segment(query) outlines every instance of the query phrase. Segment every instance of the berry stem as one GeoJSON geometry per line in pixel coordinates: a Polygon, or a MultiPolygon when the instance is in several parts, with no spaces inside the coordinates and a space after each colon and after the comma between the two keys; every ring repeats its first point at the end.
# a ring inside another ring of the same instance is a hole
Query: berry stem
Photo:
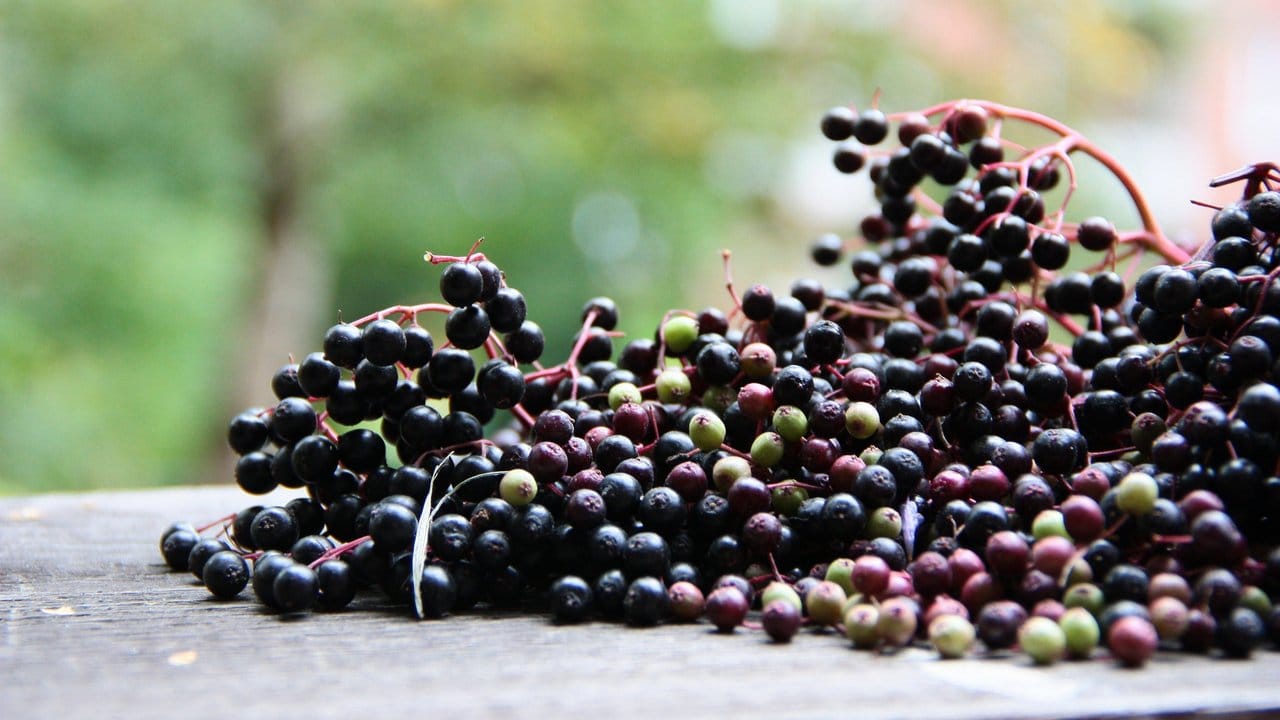
{"type": "Polygon", "coordinates": [[[232,513],[196,528],[196,533],[202,533],[216,526],[221,525],[225,526],[235,520],[236,516],[236,513],[232,513]]]}
{"type": "Polygon", "coordinates": [[[327,551],[307,566],[314,569],[323,563],[331,559],[336,558],[346,553],[363,544],[372,540],[371,536],[366,535],[340,545],[327,551]]]}
{"type": "MultiPolygon", "coordinates": [[[[1048,116],[1032,111],[989,101],[964,99],[951,101],[930,107],[919,112],[927,116],[942,114],[949,116],[958,109],[969,106],[981,107],[994,117],[1013,119],[1044,128],[1062,137],[1064,141],[1053,146],[1066,154],[1078,149],[1104,166],[1124,187],[1131,200],[1148,235],[1143,237],[1143,243],[1163,256],[1173,264],[1184,264],[1190,257],[1190,253],[1173,243],[1163,234],[1145,197],[1128,171],[1114,157],[1070,127],[1048,116]]],[[[900,113],[890,117],[901,118],[900,113]]]]}

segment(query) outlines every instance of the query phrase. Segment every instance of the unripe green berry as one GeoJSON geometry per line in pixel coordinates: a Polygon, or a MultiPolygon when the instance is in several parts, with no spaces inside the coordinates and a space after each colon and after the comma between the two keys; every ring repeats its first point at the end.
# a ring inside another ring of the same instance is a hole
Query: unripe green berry
{"type": "Polygon", "coordinates": [[[1066,651],[1066,638],[1064,630],[1054,621],[1044,617],[1031,617],[1023,624],[1018,633],[1019,644],[1037,665],[1049,665],[1061,659],[1066,651]]]}
{"type": "Polygon", "coordinates": [[[674,404],[681,404],[688,398],[692,388],[690,379],[681,369],[670,368],[659,374],[655,381],[655,386],[660,402],[674,404]]]}
{"type": "Polygon", "coordinates": [[[797,611],[803,611],[803,604],[799,595],[792,586],[784,582],[778,581],[772,581],[764,590],[761,596],[761,606],[766,606],[776,601],[784,601],[793,605],[797,611]]]}
{"type": "Polygon", "coordinates": [[[865,649],[875,648],[879,641],[878,625],[879,621],[879,611],[876,606],[869,604],[859,604],[849,609],[845,614],[843,622],[847,636],[855,647],[865,649]]]}
{"type": "Polygon", "coordinates": [[[948,614],[936,617],[929,625],[928,634],[930,642],[944,659],[953,659],[965,657],[973,645],[976,637],[976,631],[971,622],[961,616],[948,614]]]}
{"type": "Polygon", "coordinates": [[[757,380],[769,377],[776,368],[777,360],[776,353],[770,345],[763,343],[755,342],[747,345],[740,353],[741,368],[744,374],[748,378],[757,380]]]}
{"type": "Polygon", "coordinates": [[[1087,658],[1097,646],[1100,639],[1100,629],[1094,616],[1086,609],[1082,607],[1074,607],[1067,610],[1059,619],[1058,623],[1064,635],[1066,652],[1069,656],[1075,658],[1087,658]]]}
{"type": "Polygon", "coordinates": [[[781,461],[784,455],[785,445],[782,437],[775,432],[763,432],[753,441],[750,451],[752,462],[764,467],[773,467],[781,461]]]}
{"type": "Polygon", "coordinates": [[[777,514],[789,517],[793,516],[798,512],[801,505],[810,497],[807,490],[794,484],[782,484],[773,488],[771,492],[771,506],[777,514]]]}
{"type": "Polygon", "coordinates": [[[1093,579],[1093,574],[1091,566],[1082,558],[1075,558],[1069,562],[1062,575],[1062,585],[1069,588],[1075,585],[1091,583],[1093,579]]]}
{"type": "Polygon", "coordinates": [[[1166,432],[1167,428],[1165,420],[1150,412],[1138,415],[1132,422],[1130,436],[1134,445],[1140,453],[1147,454],[1151,452],[1154,441],[1166,432]]]}
{"type": "Polygon", "coordinates": [[[877,409],[868,402],[854,402],[849,405],[845,412],[845,421],[846,429],[850,435],[859,440],[866,440],[875,435],[881,428],[881,421],[877,409]]]}
{"type": "Polygon", "coordinates": [[[772,417],[772,421],[775,431],[786,440],[794,442],[800,440],[808,430],[808,420],[803,411],[796,407],[784,405],[776,409],[772,417]]]}
{"type": "Polygon", "coordinates": [[[506,472],[499,483],[499,493],[502,498],[512,505],[518,507],[527,505],[537,496],[538,486],[532,474],[526,470],[520,468],[516,468],[506,472]]]}
{"type": "Polygon", "coordinates": [[[1137,516],[1144,516],[1150,513],[1153,509],[1158,496],[1159,489],[1154,477],[1144,473],[1134,472],[1125,476],[1116,487],[1116,507],[1122,511],[1137,516]]]}
{"type": "Polygon", "coordinates": [[[737,480],[751,475],[750,463],[746,459],[736,456],[728,456],[716,461],[712,469],[712,482],[719,492],[727,492],[737,480]]]}
{"type": "Polygon", "coordinates": [[[862,451],[859,455],[859,459],[866,465],[873,465],[878,463],[883,454],[883,450],[872,444],[862,451]]]}
{"type": "Polygon", "coordinates": [[[725,425],[722,419],[710,411],[698,411],[690,421],[689,436],[697,448],[704,452],[708,452],[720,448],[725,438],[725,425]]]}
{"type": "Polygon", "coordinates": [[[1066,529],[1063,516],[1060,511],[1050,509],[1039,512],[1033,521],[1032,528],[1033,537],[1038,540],[1051,536],[1057,536],[1072,539],[1066,529]]]}
{"type": "Polygon", "coordinates": [[[639,390],[633,383],[627,382],[619,382],[609,389],[608,396],[608,403],[611,409],[616,410],[622,405],[628,403],[641,403],[643,399],[639,390]]]}
{"type": "Polygon", "coordinates": [[[829,581],[822,581],[809,590],[804,600],[807,613],[810,619],[818,625],[833,625],[841,621],[842,616],[841,611],[847,599],[846,593],[839,584],[829,581]]]}
{"type": "Polygon", "coordinates": [[[682,316],[671,317],[662,327],[661,333],[668,351],[677,355],[682,354],[691,347],[698,335],[698,322],[693,318],[682,316]]]}
{"type": "Polygon", "coordinates": [[[702,405],[717,414],[722,413],[737,400],[737,392],[732,388],[727,386],[715,385],[707,388],[702,397],[702,405]]]}
{"type": "Polygon", "coordinates": [[[1238,603],[1239,605],[1254,611],[1260,618],[1267,618],[1270,614],[1273,608],[1273,604],[1265,591],[1258,587],[1250,585],[1243,588],[1238,603]]]}
{"type": "Polygon", "coordinates": [[[835,582],[840,585],[847,595],[853,595],[855,591],[852,578],[852,573],[854,566],[854,560],[847,558],[838,558],[829,563],[827,569],[824,580],[835,582]]]}
{"type": "Polygon", "coordinates": [[[865,531],[867,538],[872,539],[881,537],[895,539],[901,535],[903,526],[901,514],[896,510],[888,506],[877,508],[869,515],[865,531]]]}
{"type": "Polygon", "coordinates": [[[903,597],[893,597],[881,603],[877,625],[877,632],[881,640],[887,645],[894,647],[900,647],[906,645],[915,635],[918,621],[915,602],[903,597]]]}
{"type": "Polygon", "coordinates": [[[847,598],[841,609],[841,616],[844,617],[853,608],[858,605],[871,603],[872,601],[861,593],[853,592],[847,596],[847,598]]]}
{"type": "Polygon", "coordinates": [[[1069,587],[1064,591],[1062,599],[1063,605],[1068,608],[1082,608],[1094,616],[1099,615],[1105,606],[1105,596],[1099,587],[1090,583],[1079,583],[1069,587]]]}

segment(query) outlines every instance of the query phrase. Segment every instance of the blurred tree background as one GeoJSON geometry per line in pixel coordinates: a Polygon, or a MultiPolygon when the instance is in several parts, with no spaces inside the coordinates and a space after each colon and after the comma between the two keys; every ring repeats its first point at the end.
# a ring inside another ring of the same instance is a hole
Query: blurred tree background
{"type": "MultiPolygon", "coordinates": [[[[1250,135],[1252,124],[1220,126],[1237,88],[1221,89],[1220,77],[1245,62],[1215,56],[1255,28],[1266,5],[1197,3],[734,0],[671,2],[364,0],[174,2],[165,0],[0,0],[0,493],[230,480],[222,444],[226,420],[244,406],[271,402],[268,380],[275,367],[318,348],[324,327],[395,303],[433,300],[439,271],[422,263],[422,252],[463,253],[477,237],[529,299],[531,316],[548,330],[548,358],[563,358],[583,300],[604,293],[619,301],[627,333],[651,333],[663,309],[724,304],[718,249],[733,248],[738,283],[786,283],[813,270],[804,250],[818,232],[849,232],[868,205],[866,186],[832,171],[816,122],[829,105],[868,102],[878,87],[887,110],[908,110],[953,97],[981,96],[1053,114],[1112,146],[1191,233],[1204,224],[1183,206],[1208,176],[1258,158],[1221,139],[1250,135]],[[1204,146],[1206,163],[1168,156],[1204,146]],[[1214,112],[1189,113],[1208,92],[1214,112]]],[[[1080,201],[1094,212],[1126,207],[1104,187],[1080,201]]],[[[1275,68],[1275,43],[1251,43],[1248,64],[1275,68]]]]}

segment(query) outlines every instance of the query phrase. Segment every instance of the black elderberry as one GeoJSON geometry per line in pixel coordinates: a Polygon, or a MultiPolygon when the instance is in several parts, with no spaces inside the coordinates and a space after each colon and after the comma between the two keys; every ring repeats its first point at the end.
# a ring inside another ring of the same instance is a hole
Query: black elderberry
{"type": "Polygon", "coordinates": [[[310,403],[300,397],[287,397],[279,402],[273,410],[269,424],[270,431],[287,443],[298,440],[315,431],[316,425],[316,414],[310,403]]]}
{"type": "Polygon", "coordinates": [[[733,346],[726,342],[718,341],[707,344],[697,354],[695,362],[700,376],[709,384],[720,385],[729,383],[739,372],[741,368],[741,360],[737,351],[733,346]]]}
{"type": "Polygon", "coordinates": [[[455,308],[447,317],[445,328],[446,336],[453,345],[464,350],[478,348],[488,339],[491,328],[491,323],[488,313],[478,305],[467,305],[455,308]]]}
{"type": "Polygon", "coordinates": [[[857,117],[853,111],[846,106],[838,106],[828,111],[822,118],[820,125],[821,132],[827,139],[835,141],[843,141],[852,136],[857,117]]]}
{"type": "Polygon", "coordinates": [[[649,490],[642,496],[636,516],[646,527],[663,534],[667,534],[677,531],[684,524],[686,513],[685,504],[679,493],[669,487],[659,486],[649,490]]]}
{"type": "Polygon", "coordinates": [[[362,334],[359,328],[349,324],[342,323],[330,327],[324,336],[323,343],[324,357],[337,366],[353,370],[364,357],[362,342],[362,334]]]}
{"type": "Polygon", "coordinates": [[[783,337],[790,337],[795,335],[805,328],[805,308],[801,301],[793,297],[784,297],[777,299],[771,322],[772,331],[783,337]]]}
{"type": "Polygon", "coordinates": [[[534,503],[527,506],[514,520],[508,533],[514,542],[523,547],[537,545],[549,539],[554,531],[555,525],[555,519],[551,512],[543,505],[534,503]]]}
{"type": "Polygon", "coordinates": [[[1004,149],[998,138],[991,137],[981,137],[970,148],[968,158],[969,163],[976,169],[981,170],[984,166],[1001,162],[1004,157],[1004,149]]]}
{"type": "Polygon", "coordinates": [[[269,507],[263,509],[256,514],[250,526],[250,534],[254,547],[263,550],[272,550],[287,551],[299,537],[297,524],[292,515],[282,507],[269,507]]]}
{"type": "Polygon", "coordinates": [[[1255,248],[1250,241],[1242,237],[1232,236],[1221,239],[1211,248],[1210,255],[1216,267],[1236,272],[1240,271],[1256,262],[1257,257],[1255,248]]]}
{"type": "Polygon", "coordinates": [[[845,174],[855,174],[864,167],[867,160],[866,149],[854,143],[844,143],[837,146],[833,154],[833,164],[838,171],[845,174]]]}
{"type": "Polygon", "coordinates": [[[1260,646],[1266,637],[1266,627],[1263,621],[1254,610],[1244,607],[1237,607],[1217,624],[1217,640],[1219,646],[1228,657],[1239,658],[1247,658],[1253,650],[1260,646]]]}
{"type": "Polygon", "coordinates": [[[329,611],[339,610],[346,607],[354,599],[357,588],[356,578],[350,566],[344,561],[333,559],[320,564],[315,570],[317,577],[318,593],[317,604],[321,609],[329,611]]]}
{"type": "Polygon", "coordinates": [[[272,378],[271,385],[274,393],[278,399],[293,397],[306,397],[306,393],[301,387],[298,381],[298,364],[290,363],[278,369],[272,378]]]}
{"type": "Polygon", "coordinates": [[[873,108],[861,111],[854,122],[853,135],[859,142],[865,145],[875,145],[881,142],[888,136],[888,122],[884,112],[873,108]]]}
{"type": "Polygon", "coordinates": [[[628,577],[639,577],[647,575],[662,577],[668,572],[671,561],[670,549],[665,539],[659,533],[646,531],[634,534],[628,538],[623,550],[623,566],[628,577]]]}
{"type": "Polygon", "coordinates": [[[457,598],[457,586],[452,576],[444,566],[437,564],[430,564],[425,566],[419,583],[422,605],[422,616],[429,619],[435,619],[443,617],[453,611],[457,598]]]}
{"type": "Polygon", "coordinates": [[[808,370],[797,365],[788,365],[780,370],[774,380],[772,389],[775,402],[780,406],[785,405],[803,406],[807,403],[814,391],[813,376],[808,370]]]}
{"type": "Polygon", "coordinates": [[[775,306],[774,295],[770,289],[762,285],[753,285],[743,293],[741,300],[743,314],[750,320],[757,322],[768,320],[772,316],[775,306]]]}
{"type": "Polygon", "coordinates": [[[294,444],[290,457],[294,472],[306,482],[315,483],[332,476],[339,462],[339,452],[336,444],[323,435],[310,435],[294,444]]]}
{"type": "Polygon", "coordinates": [[[982,239],[974,235],[965,233],[957,236],[952,240],[947,252],[948,261],[955,269],[965,272],[969,272],[979,269],[987,258],[987,252],[986,245],[982,239]]]}
{"type": "Polygon", "coordinates": [[[664,618],[668,610],[669,601],[666,589],[658,578],[646,576],[637,578],[627,588],[623,601],[623,608],[625,619],[628,625],[639,627],[656,625],[664,618]]]}
{"type": "Polygon", "coordinates": [[[1274,191],[1266,191],[1254,195],[1248,202],[1246,208],[1247,217],[1252,226],[1263,233],[1275,233],[1280,232],[1280,192],[1274,191]]]}
{"type": "Polygon", "coordinates": [[[276,488],[277,484],[271,472],[272,457],[262,452],[250,452],[239,459],[235,465],[234,476],[237,484],[246,492],[259,495],[267,493],[276,488]]]}
{"type": "Polygon", "coordinates": [[[1046,232],[1039,235],[1033,240],[1031,248],[1031,256],[1034,263],[1039,267],[1046,270],[1057,270],[1065,266],[1069,258],[1070,250],[1070,244],[1065,237],[1057,233],[1046,232]]]}
{"type": "Polygon", "coordinates": [[[811,246],[810,254],[815,263],[822,266],[832,266],[840,262],[844,249],[843,239],[839,235],[833,234],[825,234],[818,237],[811,246]]]}
{"type": "Polygon", "coordinates": [[[456,262],[447,266],[441,275],[439,287],[442,298],[449,304],[459,307],[480,301],[484,289],[484,279],[482,273],[474,264],[463,262],[456,262]]]}
{"type": "Polygon", "coordinates": [[[218,552],[231,549],[225,541],[213,538],[202,538],[192,546],[186,559],[186,568],[198,579],[203,577],[204,566],[208,559],[218,552]]]}
{"type": "Polygon", "coordinates": [[[203,564],[201,578],[207,589],[216,597],[223,599],[233,598],[245,588],[249,581],[249,568],[242,556],[235,551],[224,549],[213,554],[203,564]]]}
{"type": "Polygon", "coordinates": [[[395,390],[399,377],[397,369],[393,366],[386,366],[376,365],[367,360],[362,360],[353,373],[353,379],[357,392],[368,401],[381,401],[391,394],[395,390]]]}
{"type": "Polygon", "coordinates": [[[410,548],[417,530],[418,518],[410,509],[395,503],[382,502],[374,506],[369,521],[369,534],[377,544],[387,552],[400,552],[410,548]]]}
{"type": "Polygon", "coordinates": [[[857,497],[843,493],[836,493],[828,498],[821,506],[821,530],[824,537],[848,543],[858,536],[865,527],[867,522],[866,511],[857,497]]]}
{"type": "Polygon", "coordinates": [[[366,325],[362,333],[362,345],[366,360],[376,365],[385,366],[393,365],[401,359],[407,344],[404,332],[396,322],[383,318],[374,321],[366,325]]]}
{"type": "Polygon", "coordinates": [[[561,577],[550,586],[549,601],[552,617],[557,623],[577,623],[586,619],[592,608],[592,598],[593,594],[590,586],[580,577],[570,575],[561,577]]]}
{"type": "Polygon", "coordinates": [[[238,454],[243,455],[260,449],[268,439],[268,429],[267,422],[256,412],[249,411],[237,415],[230,423],[228,429],[228,442],[231,448],[238,454]]]}

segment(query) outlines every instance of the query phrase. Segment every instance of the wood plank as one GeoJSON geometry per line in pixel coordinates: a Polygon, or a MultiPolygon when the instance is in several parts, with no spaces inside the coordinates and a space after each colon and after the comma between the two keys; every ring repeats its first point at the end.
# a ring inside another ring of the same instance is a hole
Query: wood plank
{"type": "Polygon", "coordinates": [[[430,717],[535,717],[598,714],[614,719],[648,717],[918,717],[1251,716],[1280,711],[1280,653],[1265,650],[1249,661],[1229,661],[1163,652],[1143,671],[1121,670],[1105,659],[1037,669],[1015,656],[943,662],[923,648],[884,657],[853,650],[835,634],[804,633],[788,646],[773,646],[758,632],[717,635],[705,624],[634,630],[603,623],[557,628],[543,617],[479,614],[421,623],[366,601],[366,609],[286,621],[262,611],[254,601],[215,602],[189,575],[166,572],[158,557],[158,534],[170,520],[208,518],[248,503],[235,488],[183,488],[157,491],[55,495],[0,499],[0,718],[258,717],[268,711],[308,717],[420,715],[430,717]]]}

